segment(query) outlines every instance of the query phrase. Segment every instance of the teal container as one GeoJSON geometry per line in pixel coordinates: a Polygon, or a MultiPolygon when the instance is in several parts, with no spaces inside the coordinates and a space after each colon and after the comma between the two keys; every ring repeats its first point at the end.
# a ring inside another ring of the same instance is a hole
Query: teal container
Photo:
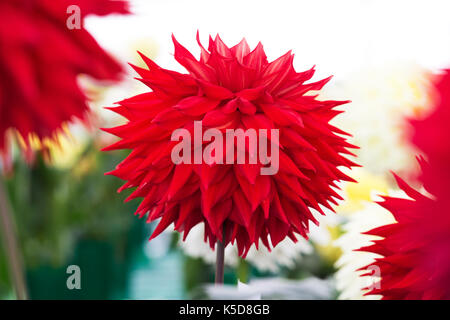
{"type": "Polygon", "coordinates": [[[62,267],[56,267],[49,265],[42,265],[27,271],[26,275],[29,294],[30,299],[35,300],[59,300],[70,299],[69,291],[66,285],[66,269],[62,267]]]}
{"type": "Polygon", "coordinates": [[[73,257],[64,266],[56,267],[48,265],[42,265],[27,271],[27,280],[31,299],[44,300],[51,299],[64,300],[68,299],[81,300],[89,300],[120,299],[126,296],[129,272],[129,267],[127,262],[123,257],[119,257],[113,244],[105,241],[85,239],[79,241],[75,249],[73,257]],[[67,286],[67,280],[72,274],[67,272],[67,267],[74,264],[80,268],[81,289],[69,289],[67,286]]]}
{"type": "Polygon", "coordinates": [[[114,270],[116,267],[114,248],[112,244],[104,241],[87,240],[80,240],[77,245],[75,250],[75,254],[70,264],[79,266],[81,271],[81,289],[69,290],[73,299],[108,299],[113,296],[116,286],[116,279],[114,270]]]}

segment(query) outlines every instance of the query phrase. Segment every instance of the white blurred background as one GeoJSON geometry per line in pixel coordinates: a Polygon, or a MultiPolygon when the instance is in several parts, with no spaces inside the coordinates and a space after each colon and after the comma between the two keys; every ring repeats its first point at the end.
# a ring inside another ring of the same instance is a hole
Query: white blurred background
{"type": "Polygon", "coordinates": [[[199,52],[194,38],[198,29],[202,40],[207,43],[208,35],[219,33],[223,40],[230,45],[237,43],[244,36],[252,47],[260,40],[263,44],[270,60],[292,49],[296,55],[295,66],[300,70],[317,64],[318,76],[334,74],[337,79],[343,78],[348,74],[368,65],[380,66],[397,61],[412,61],[426,68],[435,69],[450,65],[450,2],[446,0],[340,0],[281,0],[277,1],[265,0],[229,0],[225,1],[209,0],[131,0],[134,17],[122,17],[90,18],[87,27],[105,47],[120,56],[127,55],[132,59],[131,53],[127,51],[129,42],[151,45],[157,44],[158,55],[155,59],[165,67],[177,67],[170,54],[173,50],[170,36],[173,32],[178,40],[194,52],[199,52]]]}

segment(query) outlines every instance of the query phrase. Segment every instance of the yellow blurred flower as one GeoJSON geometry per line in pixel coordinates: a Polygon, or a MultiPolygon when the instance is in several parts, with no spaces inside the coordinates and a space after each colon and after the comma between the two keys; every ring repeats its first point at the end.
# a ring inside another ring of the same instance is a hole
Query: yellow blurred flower
{"type": "Polygon", "coordinates": [[[51,143],[47,145],[49,153],[49,163],[54,166],[58,168],[65,169],[73,167],[76,163],[85,145],[85,143],[78,141],[70,135],[62,135],[62,134],[58,136],[57,143],[51,143]]]}
{"type": "Polygon", "coordinates": [[[326,262],[330,264],[334,264],[339,258],[342,254],[342,250],[334,244],[334,241],[338,239],[342,232],[339,225],[322,225],[321,227],[326,229],[329,235],[329,241],[324,244],[318,243],[314,243],[317,252],[326,262]]]}
{"type": "Polygon", "coordinates": [[[353,169],[351,175],[358,183],[348,182],[342,184],[342,189],[344,201],[336,208],[337,213],[344,215],[349,215],[364,208],[367,201],[371,201],[372,194],[376,193],[380,195],[386,195],[388,191],[389,187],[387,180],[384,176],[373,174],[361,168],[353,169]]]}

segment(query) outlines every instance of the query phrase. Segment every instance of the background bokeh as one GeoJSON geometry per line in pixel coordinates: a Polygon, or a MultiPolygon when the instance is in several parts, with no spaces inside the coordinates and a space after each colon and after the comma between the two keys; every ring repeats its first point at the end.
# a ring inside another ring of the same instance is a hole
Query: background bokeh
{"type": "MultiPolygon", "coordinates": [[[[270,60],[292,49],[295,54],[294,66],[298,71],[316,65],[316,79],[335,75],[321,94],[323,98],[353,100],[341,108],[347,112],[335,119],[340,127],[353,134],[352,142],[360,147],[357,162],[364,167],[350,173],[360,184],[343,184],[344,200],[337,209],[338,214],[320,218],[321,228],[311,226],[311,238],[294,244],[288,239],[270,253],[251,251],[246,261],[238,258],[233,247],[227,248],[226,288],[209,287],[214,277],[214,254],[202,242],[202,228],[196,228],[183,244],[173,232],[167,232],[151,242],[147,242],[153,226],[133,216],[137,202],[122,203],[128,194],[117,194],[116,190],[121,184],[120,180],[103,174],[112,169],[125,155],[119,152],[101,153],[100,149],[115,139],[96,128],[112,126],[124,121],[103,107],[146,90],[129,67],[124,81],[112,87],[99,87],[89,79],[79,78],[92,100],[92,127],[88,130],[76,124],[69,127],[70,135],[61,138],[60,146],[51,148],[51,157],[38,157],[31,169],[16,154],[13,174],[6,181],[14,212],[30,295],[34,299],[164,299],[241,297],[246,298],[323,299],[363,299],[363,287],[371,284],[359,278],[356,269],[370,263],[372,255],[353,251],[371,239],[359,233],[392,220],[384,210],[370,202],[379,194],[399,194],[388,171],[392,169],[413,181],[416,173],[415,150],[407,142],[409,128],[404,120],[426,114],[433,96],[429,85],[434,73],[450,65],[450,2],[445,0],[402,1],[374,0],[259,1],[163,0],[133,0],[132,5],[133,16],[88,17],[87,27],[100,43],[123,63],[141,64],[136,50],[141,51],[165,68],[184,71],[173,59],[172,34],[192,52],[199,54],[195,39],[197,29],[203,42],[217,33],[230,46],[245,37],[252,48],[261,40],[270,60]],[[67,290],[67,265],[80,265],[82,273],[82,290],[67,290]]],[[[0,299],[14,298],[5,263],[4,251],[0,251],[0,299]]]]}

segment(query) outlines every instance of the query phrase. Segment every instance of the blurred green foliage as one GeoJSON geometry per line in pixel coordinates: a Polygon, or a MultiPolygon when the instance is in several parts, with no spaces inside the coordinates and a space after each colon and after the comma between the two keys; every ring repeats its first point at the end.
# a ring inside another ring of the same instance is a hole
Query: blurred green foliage
{"type": "MultiPolygon", "coordinates": [[[[27,278],[32,298],[110,298],[114,290],[125,290],[127,269],[127,263],[145,239],[144,229],[145,223],[133,216],[137,202],[123,203],[127,195],[126,191],[118,195],[116,191],[121,186],[121,181],[113,176],[105,176],[104,172],[110,171],[125,155],[120,152],[104,154],[94,143],[88,143],[71,168],[58,168],[48,163],[38,156],[32,167],[20,160],[16,161],[13,175],[6,181],[18,231],[18,238],[27,271],[27,278]],[[64,284],[67,278],[66,267],[71,264],[80,265],[86,284],[91,284],[78,293],[68,291],[64,284]]],[[[6,295],[10,287],[5,266],[5,259],[0,250],[0,297],[6,295]]]]}
{"type": "Polygon", "coordinates": [[[8,267],[6,263],[6,258],[5,253],[3,249],[3,246],[0,245],[0,300],[7,298],[7,295],[11,293],[11,284],[8,273],[8,267]]]}
{"type": "Polygon", "coordinates": [[[7,180],[11,203],[18,232],[18,237],[26,265],[32,267],[44,261],[50,264],[60,264],[66,258],[72,243],[71,230],[71,218],[66,209],[65,204],[69,197],[69,185],[64,183],[65,171],[46,166],[39,156],[32,168],[21,161],[17,161],[14,168],[14,174],[11,179],[7,180]]]}

